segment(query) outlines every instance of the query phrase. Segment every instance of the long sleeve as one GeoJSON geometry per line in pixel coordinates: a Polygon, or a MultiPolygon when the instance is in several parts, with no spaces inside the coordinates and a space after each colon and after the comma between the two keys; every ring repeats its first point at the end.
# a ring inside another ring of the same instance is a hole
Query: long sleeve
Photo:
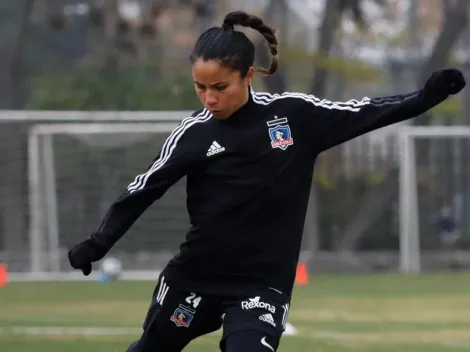
{"type": "Polygon", "coordinates": [[[98,245],[109,248],[116,243],[151,204],[163,196],[170,187],[188,173],[194,161],[191,150],[193,149],[191,133],[188,129],[196,123],[207,121],[207,114],[203,115],[199,115],[187,118],[169,135],[159,153],[145,173],[139,174],[127,187],[121,196],[113,203],[104,217],[97,231],[91,235],[98,245]]]}
{"type": "Polygon", "coordinates": [[[320,152],[352,139],[368,132],[415,117],[423,113],[442,102],[446,97],[426,97],[422,89],[412,93],[384,97],[370,98],[366,97],[360,100],[350,100],[346,102],[332,102],[326,99],[322,100],[312,95],[302,95],[302,100],[304,100],[303,113],[312,132],[312,142],[320,152]]]}

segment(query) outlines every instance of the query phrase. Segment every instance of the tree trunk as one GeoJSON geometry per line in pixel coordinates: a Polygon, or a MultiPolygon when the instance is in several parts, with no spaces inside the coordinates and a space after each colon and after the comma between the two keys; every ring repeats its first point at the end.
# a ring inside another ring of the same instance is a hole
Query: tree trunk
{"type": "MultiPolygon", "coordinates": [[[[380,188],[371,190],[370,195],[368,196],[356,215],[345,229],[343,236],[336,246],[336,250],[341,251],[349,251],[353,250],[356,244],[375,222],[381,216],[391,207],[391,202],[398,196],[398,189],[397,180],[399,171],[395,169],[390,172],[380,188]]],[[[469,4],[468,0],[458,0],[450,10],[446,13],[445,22],[437,39],[432,52],[419,75],[417,85],[421,87],[432,72],[445,66],[449,57],[452,48],[467,25],[468,16],[467,15],[469,4]]],[[[429,114],[424,114],[414,119],[414,124],[421,125],[425,125],[429,124],[429,114]]],[[[427,150],[421,142],[420,148],[416,150],[418,160],[426,159],[427,150]]]]}
{"type": "MultiPolygon", "coordinates": [[[[327,60],[336,41],[337,32],[340,26],[344,8],[342,0],[328,0],[326,3],[321,24],[319,30],[319,35],[317,55],[317,60],[321,62],[327,60]]],[[[322,64],[315,67],[311,87],[311,93],[321,97],[326,93],[326,87],[328,76],[328,71],[322,64]]]]}
{"type": "MultiPolygon", "coordinates": [[[[338,28],[339,30],[344,8],[342,0],[328,0],[325,5],[322,21],[319,30],[319,37],[317,55],[322,60],[327,60],[336,41],[338,28]]],[[[302,250],[305,262],[312,257],[318,250],[320,245],[319,236],[318,191],[315,182],[312,182],[304,227],[303,241],[302,246],[302,250]]],[[[326,91],[329,71],[322,65],[314,67],[311,89],[311,93],[320,97],[326,95],[326,91]]]]}
{"type": "MultiPolygon", "coordinates": [[[[269,93],[282,93],[288,90],[288,81],[285,73],[281,65],[275,75],[271,76],[263,76],[263,83],[269,93]]],[[[287,16],[286,10],[288,7],[285,0],[272,0],[265,9],[265,13],[263,17],[266,23],[269,23],[272,27],[276,27],[276,12],[284,11],[284,15],[287,16]]],[[[265,67],[269,67],[271,62],[272,56],[267,48],[265,39],[263,38],[256,43],[256,50],[257,64],[265,67]]]]}
{"type": "MultiPolygon", "coordinates": [[[[0,175],[0,187],[1,234],[3,238],[3,246],[6,251],[21,253],[25,251],[27,238],[26,230],[27,218],[27,187],[26,156],[27,134],[23,124],[17,123],[6,123],[1,126],[0,133],[0,164],[2,168],[0,175]]],[[[35,0],[28,0],[24,2],[15,45],[10,58],[9,85],[3,92],[9,95],[9,104],[8,109],[21,109],[24,94],[23,87],[24,82],[22,68],[24,48],[28,33],[31,14],[35,0]]]]}

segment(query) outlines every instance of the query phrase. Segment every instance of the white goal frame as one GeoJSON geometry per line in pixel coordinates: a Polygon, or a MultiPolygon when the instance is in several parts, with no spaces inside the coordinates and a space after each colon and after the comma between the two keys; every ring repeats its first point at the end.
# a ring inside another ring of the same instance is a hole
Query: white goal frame
{"type": "Polygon", "coordinates": [[[419,225],[416,163],[415,142],[417,139],[442,137],[453,137],[470,138],[470,126],[414,126],[404,125],[398,130],[399,166],[399,224],[400,246],[400,256],[399,261],[400,267],[400,271],[406,273],[418,273],[421,271],[420,257],[420,232],[419,225]]]}
{"type": "Polygon", "coordinates": [[[64,273],[60,269],[59,237],[55,178],[54,159],[54,153],[52,141],[52,136],[56,134],[64,134],[68,135],[87,134],[136,133],[170,133],[177,127],[178,123],[159,122],[149,123],[136,122],[118,123],[76,123],[65,122],[52,124],[35,124],[29,129],[28,144],[28,162],[29,200],[30,223],[29,227],[30,251],[30,274],[37,277],[46,276],[59,276],[64,273]],[[41,161],[45,169],[41,177],[41,161]],[[49,248],[42,249],[46,242],[49,248]],[[45,259],[43,253],[47,253],[45,259]],[[46,266],[51,270],[45,270],[46,266]]]}
{"type": "MultiPolygon", "coordinates": [[[[28,111],[0,111],[0,128],[2,123],[23,122],[30,123],[28,154],[29,152],[28,168],[30,207],[29,248],[30,254],[37,253],[29,257],[31,272],[19,273],[10,273],[10,278],[30,280],[34,278],[48,280],[53,276],[57,279],[83,279],[82,275],[75,276],[70,273],[62,272],[55,275],[41,271],[42,262],[36,251],[41,249],[40,236],[37,236],[37,224],[45,225],[42,221],[51,224],[56,223],[53,215],[46,219],[41,219],[37,192],[31,192],[41,186],[38,173],[39,156],[47,162],[53,162],[53,156],[52,145],[47,146],[48,141],[39,141],[40,132],[46,129],[67,128],[74,130],[78,128],[86,128],[87,132],[102,133],[110,128],[121,129],[139,125],[145,132],[154,131],[161,131],[169,127],[173,128],[193,112],[184,110],[175,111],[28,111]],[[45,143],[47,148],[41,148],[38,143],[45,143]]],[[[415,148],[414,143],[416,139],[438,137],[470,137],[470,127],[464,126],[411,126],[405,125],[398,128],[396,143],[399,153],[399,234],[400,238],[399,271],[406,273],[420,272],[419,227],[417,213],[417,197],[415,148]]],[[[52,242],[57,241],[58,233],[54,226],[50,226],[53,230],[47,233],[52,242]]],[[[52,209],[55,205],[55,197],[50,197],[47,201],[52,209]]],[[[51,190],[48,195],[53,195],[55,185],[50,183],[45,187],[51,190]]],[[[50,259],[49,265],[57,267],[55,259],[50,259]]],[[[129,278],[136,279],[135,273],[129,273],[129,278]]],[[[154,280],[154,273],[149,277],[147,272],[143,275],[154,280]]]]}

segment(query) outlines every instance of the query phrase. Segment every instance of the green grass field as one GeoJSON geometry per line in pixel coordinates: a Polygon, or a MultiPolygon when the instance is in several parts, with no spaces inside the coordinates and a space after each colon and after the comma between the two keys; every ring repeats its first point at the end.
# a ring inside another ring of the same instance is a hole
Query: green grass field
{"type": "MultiPolygon", "coordinates": [[[[298,336],[283,336],[279,351],[318,352],[380,351],[385,352],[441,352],[470,350],[470,274],[449,273],[405,277],[390,274],[366,275],[324,275],[311,277],[311,285],[296,287],[289,320],[298,330],[298,336]]],[[[0,351],[5,352],[86,352],[125,351],[129,343],[136,338],[148,306],[154,283],[122,281],[104,284],[91,282],[37,283],[12,283],[0,289],[0,351]],[[87,335],[79,334],[75,331],[53,331],[53,327],[72,328],[106,328],[115,334],[96,332],[87,335]],[[116,328],[126,328],[135,329],[126,334],[115,332],[116,328]],[[48,328],[43,330],[25,329],[34,327],[48,328]]],[[[215,334],[197,339],[186,348],[187,352],[217,352],[219,335],[215,334]]]]}

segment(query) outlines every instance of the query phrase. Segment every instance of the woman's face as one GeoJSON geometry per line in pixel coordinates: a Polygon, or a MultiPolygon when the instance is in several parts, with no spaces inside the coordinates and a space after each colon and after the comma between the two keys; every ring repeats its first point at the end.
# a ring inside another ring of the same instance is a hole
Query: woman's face
{"type": "Polygon", "coordinates": [[[247,102],[249,93],[248,88],[251,83],[255,70],[251,66],[246,76],[242,78],[239,71],[221,65],[218,61],[212,60],[205,61],[200,58],[193,63],[192,72],[196,92],[203,105],[211,112],[216,119],[223,120],[229,118],[234,112],[240,108],[247,102]]]}

